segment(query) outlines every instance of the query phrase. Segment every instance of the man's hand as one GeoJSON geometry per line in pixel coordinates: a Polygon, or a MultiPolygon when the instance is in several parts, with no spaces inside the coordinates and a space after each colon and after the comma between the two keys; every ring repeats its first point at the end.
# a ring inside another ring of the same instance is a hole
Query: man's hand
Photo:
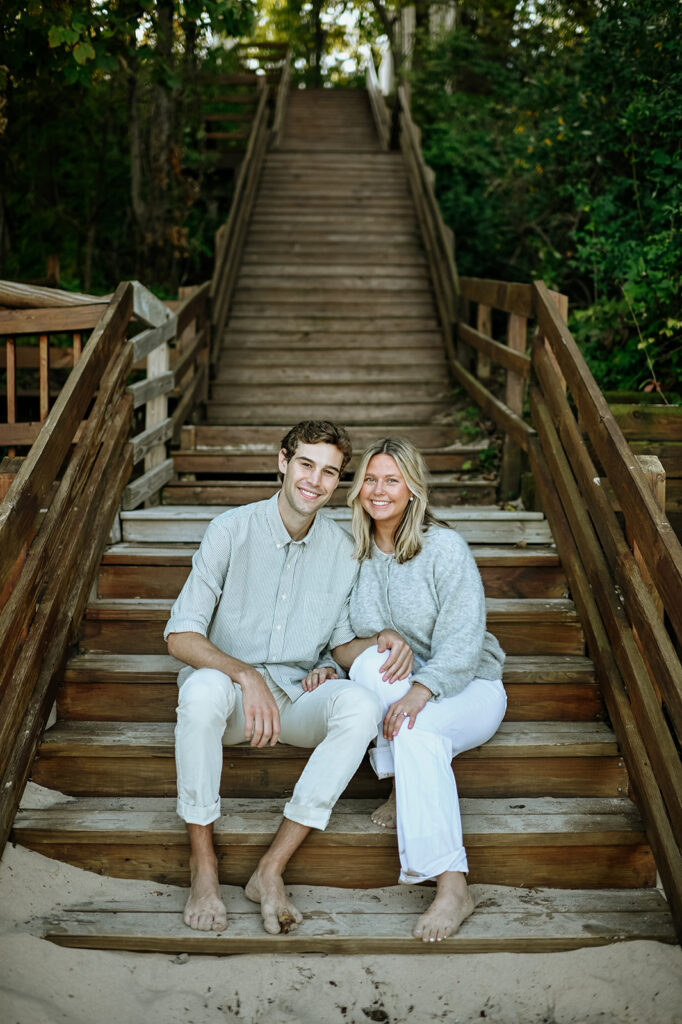
{"type": "Polygon", "coordinates": [[[407,720],[409,729],[413,728],[417,717],[432,695],[431,691],[421,683],[415,681],[404,697],[389,706],[384,719],[383,728],[383,735],[389,741],[395,738],[403,725],[407,720]]]}
{"type": "Polygon", "coordinates": [[[380,669],[383,680],[392,683],[405,678],[410,675],[413,665],[413,653],[409,645],[399,633],[392,629],[383,629],[377,636],[377,646],[380,653],[390,649],[389,656],[380,669]]]}
{"type": "Polygon", "coordinates": [[[242,703],[245,720],[245,737],[252,747],[274,746],[277,742],[281,729],[279,712],[276,702],[263,677],[256,669],[249,666],[236,679],[242,689],[242,703]]]}
{"type": "Polygon", "coordinates": [[[328,679],[334,679],[339,678],[335,666],[323,666],[313,670],[305,676],[302,682],[302,687],[304,691],[311,692],[328,679]]]}

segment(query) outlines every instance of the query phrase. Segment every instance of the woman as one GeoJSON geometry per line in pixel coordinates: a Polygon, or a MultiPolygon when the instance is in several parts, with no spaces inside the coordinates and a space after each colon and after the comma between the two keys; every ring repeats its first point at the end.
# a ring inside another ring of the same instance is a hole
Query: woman
{"type": "Polygon", "coordinates": [[[390,800],[373,815],[374,820],[385,826],[397,822],[402,882],[416,883],[436,878],[438,891],[431,907],[420,917],[413,934],[424,941],[440,941],[453,933],[474,909],[465,878],[468,867],[463,842],[457,790],[451,764],[452,757],[487,741],[498,730],[507,706],[501,679],[504,655],[497,641],[485,628],[485,602],[480,575],[465,540],[431,515],[427,499],[427,468],[417,449],[408,441],[387,438],[370,446],[362,457],[349,494],[356,557],[360,562],[359,578],[351,597],[351,624],[357,636],[368,636],[388,625],[404,637],[416,655],[412,676],[392,683],[383,679],[381,669],[387,657],[372,646],[354,660],[349,677],[378,693],[384,704],[383,732],[370,756],[378,777],[394,776],[394,791],[390,800]]]}

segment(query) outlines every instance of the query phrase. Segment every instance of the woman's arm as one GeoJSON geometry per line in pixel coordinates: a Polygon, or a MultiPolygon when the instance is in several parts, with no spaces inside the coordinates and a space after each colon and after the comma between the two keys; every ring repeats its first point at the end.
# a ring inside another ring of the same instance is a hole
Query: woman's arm
{"type": "Polygon", "coordinates": [[[333,649],[332,654],[334,658],[343,668],[348,669],[356,658],[368,648],[376,645],[380,653],[389,650],[389,655],[381,668],[384,680],[392,683],[405,678],[411,674],[413,663],[413,653],[410,647],[401,635],[392,629],[383,629],[378,633],[366,638],[356,638],[333,649]]]}

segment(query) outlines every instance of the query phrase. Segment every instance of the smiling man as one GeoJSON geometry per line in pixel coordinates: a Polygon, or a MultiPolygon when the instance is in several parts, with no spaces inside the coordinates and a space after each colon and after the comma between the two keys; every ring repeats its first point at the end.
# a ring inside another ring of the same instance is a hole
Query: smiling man
{"type": "Polygon", "coordinates": [[[302,681],[315,669],[329,664],[329,651],[342,646],[354,656],[373,643],[388,651],[386,670],[403,672],[412,652],[392,630],[357,641],[348,621],[349,595],[357,574],[350,537],[328,517],[316,517],[318,510],[328,503],[350,458],[352,445],[344,430],[327,421],[305,421],[292,428],[282,440],[278,460],[283,486],[273,498],[225,512],[210,522],[188,579],[173,607],[165,631],[169,652],[186,664],[180,672],[176,731],[177,811],[187,824],[190,843],[191,890],[184,912],[184,922],[193,929],[221,931],[227,927],[226,908],[221,898],[212,824],[219,818],[222,744],[248,741],[257,748],[281,742],[315,748],[284,810],[284,819],[272,844],[246,886],[246,896],[260,904],[266,932],[290,931],[302,917],[286,896],[282,876],[289,859],[312,828],[325,829],[334,804],[357,769],[382,717],[378,699],[368,690],[345,679],[329,679],[324,685],[304,688],[302,681]]]}

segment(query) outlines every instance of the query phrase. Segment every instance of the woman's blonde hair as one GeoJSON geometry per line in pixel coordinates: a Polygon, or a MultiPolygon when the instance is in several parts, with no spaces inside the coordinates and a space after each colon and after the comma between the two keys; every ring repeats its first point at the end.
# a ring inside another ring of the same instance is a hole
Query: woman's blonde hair
{"type": "Polygon", "coordinates": [[[410,441],[398,438],[383,438],[371,444],[362,455],[349,492],[347,502],[352,510],[352,531],[355,542],[354,557],[360,561],[372,557],[372,542],[374,530],[374,523],[371,517],[362,507],[359,496],[366,474],[369,462],[375,455],[384,454],[391,456],[395,461],[411,493],[411,498],[408,502],[401,520],[394,534],[394,551],[396,562],[401,563],[414,557],[422,549],[422,534],[429,525],[439,523],[431,513],[428,502],[428,470],[422,455],[410,441]]]}

